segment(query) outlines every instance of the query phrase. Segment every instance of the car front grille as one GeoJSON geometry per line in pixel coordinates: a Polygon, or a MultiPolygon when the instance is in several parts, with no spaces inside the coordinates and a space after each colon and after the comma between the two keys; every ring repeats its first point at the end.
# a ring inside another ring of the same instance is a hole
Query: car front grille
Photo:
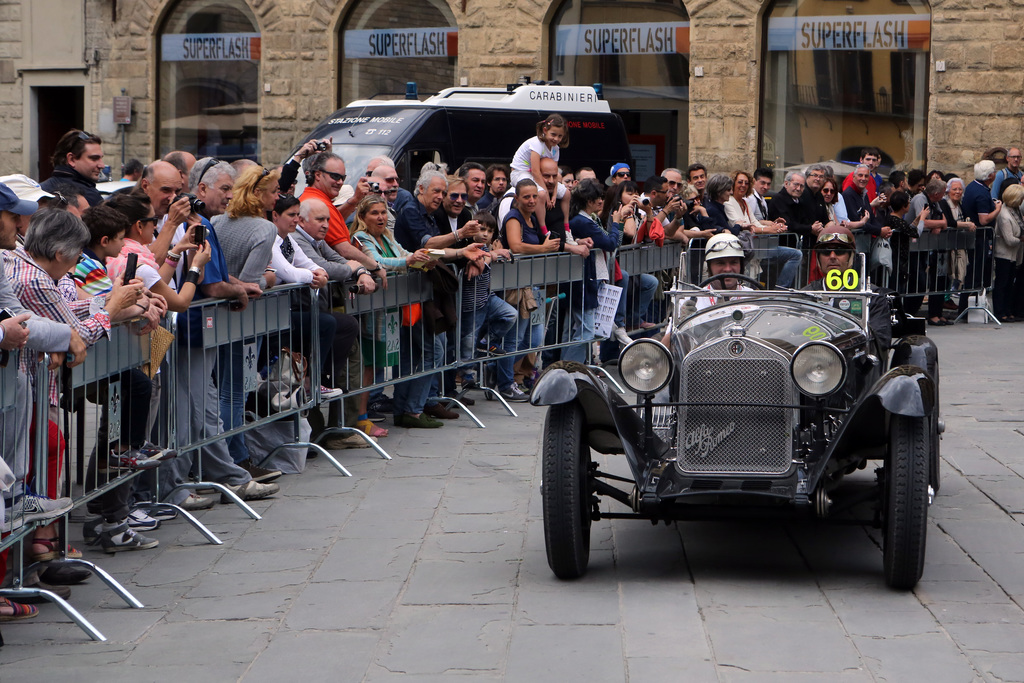
{"type": "Polygon", "coordinates": [[[788,357],[774,349],[746,338],[729,338],[696,350],[685,357],[681,374],[681,402],[686,403],[722,403],[728,405],[680,407],[677,440],[678,455],[677,466],[681,472],[689,474],[782,474],[788,471],[791,463],[793,410],[786,408],[728,406],[732,403],[765,404],[791,404],[795,398],[788,357]]]}

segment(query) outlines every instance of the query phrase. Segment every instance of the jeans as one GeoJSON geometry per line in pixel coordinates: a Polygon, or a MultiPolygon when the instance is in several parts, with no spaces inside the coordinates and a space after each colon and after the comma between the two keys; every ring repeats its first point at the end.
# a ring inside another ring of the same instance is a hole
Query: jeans
{"type": "MultiPolygon", "coordinates": [[[[514,359],[512,352],[517,350],[518,315],[517,310],[496,295],[491,293],[485,305],[473,311],[464,311],[461,319],[463,324],[460,343],[460,360],[468,362],[475,358],[475,346],[482,328],[486,327],[488,346],[495,345],[490,340],[500,340],[499,347],[507,354],[496,361],[498,386],[504,388],[510,386],[513,380],[513,371],[514,359]]],[[[466,377],[473,377],[474,368],[466,370],[466,377]]]]}
{"type": "MultiPolygon", "coordinates": [[[[244,422],[244,407],[245,403],[243,359],[246,345],[242,342],[235,342],[218,349],[218,383],[220,399],[220,413],[225,431],[241,426],[244,422]]],[[[234,462],[240,463],[250,459],[243,434],[235,434],[227,439],[229,451],[234,462]]],[[[256,355],[259,356],[258,345],[256,355]]]]}
{"type": "MultiPolygon", "coordinates": [[[[187,450],[191,444],[217,435],[225,431],[220,412],[221,395],[213,380],[217,350],[181,346],[176,369],[175,409],[178,456],[161,464],[158,470],[162,496],[166,496],[176,486],[188,480],[190,471],[194,469],[201,480],[217,482],[232,486],[244,484],[251,480],[249,473],[235,464],[224,440],[213,441],[200,449],[187,450]]],[[[165,502],[179,504],[190,494],[187,490],[181,489],[165,502]]]]}
{"type": "Polygon", "coordinates": [[[761,259],[762,263],[767,262],[769,263],[778,262],[782,263],[776,284],[781,287],[793,288],[799,271],[802,260],[802,254],[798,249],[787,247],[779,246],[772,251],[770,256],[761,259]]]}
{"type": "MultiPolygon", "coordinates": [[[[411,327],[403,327],[401,331],[399,376],[405,376],[422,371],[428,367],[433,367],[434,345],[435,338],[427,333],[422,321],[411,327]]],[[[421,413],[426,404],[432,381],[432,376],[428,375],[396,383],[394,387],[394,416],[421,413]]]]}
{"type": "Polygon", "coordinates": [[[582,310],[575,308],[571,313],[572,331],[570,341],[583,341],[584,343],[564,348],[561,359],[586,363],[588,346],[595,335],[595,320],[596,308],[582,310]]]}
{"type": "Polygon", "coordinates": [[[622,269],[622,278],[619,284],[623,290],[615,317],[615,325],[622,327],[636,327],[645,318],[658,286],[658,280],[652,275],[645,273],[634,276],[639,278],[639,297],[628,301],[630,274],[622,269]]]}

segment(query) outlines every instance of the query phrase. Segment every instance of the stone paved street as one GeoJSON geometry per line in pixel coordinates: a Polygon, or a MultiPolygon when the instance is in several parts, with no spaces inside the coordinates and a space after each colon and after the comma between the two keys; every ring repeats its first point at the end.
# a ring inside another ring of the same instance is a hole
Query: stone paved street
{"type": "Polygon", "coordinates": [[[945,433],[943,486],[932,508],[925,575],[914,593],[890,592],[883,583],[878,533],[863,528],[766,522],[688,523],[668,527],[633,521],[596,522],[590,573],[580,581],[560,583],[548,570],[544,553],[539,486],[539,436],[544,410],[521,405],[519,419],[506,418],[497,404],[478,400],[476,409],[489,428],[477,429],[465,417],[439,431],[394,429],[386,444],[396,459],[387,463],[362,450],[340,453],[353,478],[342,478],[318,458],[304,475],[284,478],[280,497],[254,505],[265,518],[255,523],[227,505],[199,514],[226,544],[212,547],[182,521],[171,522],[153,534],[162,544],[157,550],[106,556],[87,550],[145,603],[145,609],[130,610],[96,580],[75,589],[72,601],[110,640],[95,644],[50,605],[32,622],[3,625],[2,681],[320,681],[429,681],[459,678],[480,681],[926,681],[930,683],[1024,680],[1024,416],[1021,412],[1023,325],[957,327],[930,330],[940,346],[945,433]]]}

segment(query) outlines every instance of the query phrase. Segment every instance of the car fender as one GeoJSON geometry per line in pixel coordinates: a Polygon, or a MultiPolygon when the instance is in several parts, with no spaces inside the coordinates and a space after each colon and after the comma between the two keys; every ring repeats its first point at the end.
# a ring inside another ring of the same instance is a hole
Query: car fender
{"type": "MultiPolygon", "coordinates": [[[[592,444],[601,452],[610,452],[607,448],[598,448],[593,442],[599,435],[607,445],[609,440],[617,442],[615,452],[625,453],[635,477],[644,470],[642,463],[656,456],[645,454],[642,447],[644,431],[643,420],[621,397],[580,363],[563,361],[550,365],[538,379],[531,392],[530,403],[537,406],[549,406],[578,400],[584,412],[586,428],[592,435],[592,444]]],[[[654,454],[664,453],[669,447],[655,435],[652,450],[654,454]]]]}
{"type": "Polygon", "coordinates": [[[906,365],[915,366],[926,370],[933,382],[938,382],[938,349],[934,341],[924,335],[913,335],[900,339],[893,349],[891,357],[891,365],[895,367],[906,365]]]}
{"type": "Polygon", "coordinates": [[[869,396],[877,398],[881,405],[887,412],[911,417],[924,417],[931,414],[935,403],[935,384],[927,372],[918,365],[901,365],[891,369],[888,373],[879,379],[869,392],[869,396]]]}

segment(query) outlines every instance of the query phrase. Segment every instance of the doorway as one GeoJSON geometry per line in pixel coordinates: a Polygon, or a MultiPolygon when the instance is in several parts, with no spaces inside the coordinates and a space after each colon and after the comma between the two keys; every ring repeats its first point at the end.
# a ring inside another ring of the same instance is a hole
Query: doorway
{"type": "Polygon", "coordinates": [[[81,86],[35,86],[33,90],[36,105],[37,123],[36,147],[38,158],[35,178],[40,181],[47,179],[52,175],[53,167],[51,156],[60,138],[69,130],[74,128],[82,129],[84,125],[84,98],[85,88],[81,86]]]}

